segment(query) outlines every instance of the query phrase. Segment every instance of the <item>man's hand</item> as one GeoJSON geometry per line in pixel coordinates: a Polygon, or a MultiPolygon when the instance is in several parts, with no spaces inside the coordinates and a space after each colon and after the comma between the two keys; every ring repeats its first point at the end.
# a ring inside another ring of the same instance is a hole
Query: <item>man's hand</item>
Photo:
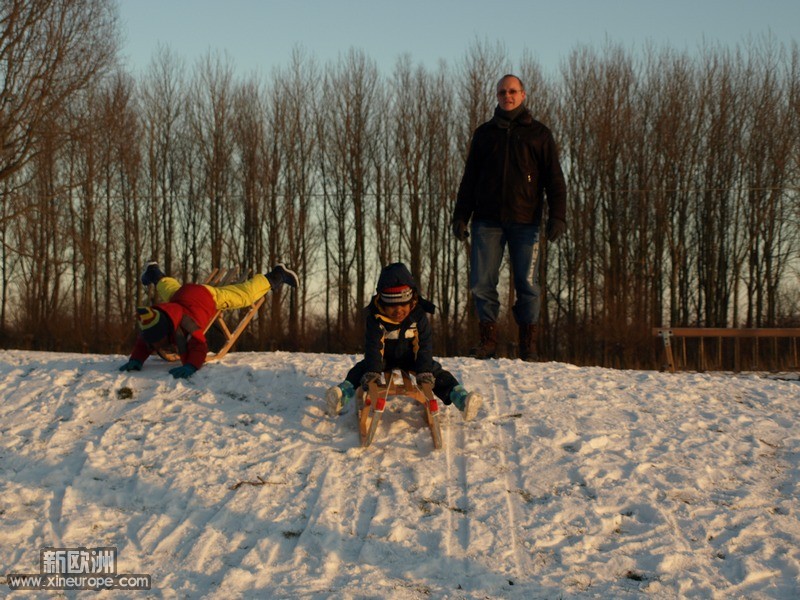
{"type": "Polygon", "coordinates": [[[141,371],[143,364],[141,361],[134,359],[129,359],[126,363],[119,367],[119,371],[141,371]]]}
{"type": "Polygon", "coordinates": [[[452,222],[452,232],[454,236],[457,240],[461,241],[465,241],[469,238],[468,224],[462,220],[458,219],[452,222]]]}
{"type": "Polygon", "coordinates": [[[174,378],[179,379],[187,379],[198,370],[192,365],[190,364],[186,364],[172,369],[168,371],[174,378]]]}
{"type": "Polygon", "coordinates": [[[562,219],[552,218],[547,221],[546,234],[547,240],[550,242],[554,242],[564,234],[566,230],[566,224],[562,219]]]}

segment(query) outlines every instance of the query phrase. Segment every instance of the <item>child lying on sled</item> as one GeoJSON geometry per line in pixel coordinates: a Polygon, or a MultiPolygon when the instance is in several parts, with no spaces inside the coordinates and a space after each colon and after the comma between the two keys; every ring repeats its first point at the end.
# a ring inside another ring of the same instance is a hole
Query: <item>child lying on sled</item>
{"type": "Polygon", "coordinates": [[[262,296],[284,284],[294,287],[298,285],[298,275],[279,263],[268,274],[259,274],[241,283],[217,287],[198,284],[181,284],[174,278],[165,276],[156,262],[150,262],[140,279],[144,285],[154,284],[162,302],[150,307],[138,307],[136,316],[139,334],[128,361],[120,367],[120,371],[139,371],[152,352],[173,344],[177,346],[182,365],[168,371],[176,378],[188,378],[205,364],[208,348],[204,331],[219,310],[244,308],[252,304],[262,296]]]}
{"type": "Polygon", "coordinates": [[[469,394],[461,384],[432,357],[432,333],[427,314],[433,314],[434,304],[420,297],[414,278],[403,263],[394,263],[383,268],[379,277],[376,294],[366,309],[365,357],[351,368],[343,382],[327,390],[326,397],[329,412],[333,415],[340,413],[354,397],[356,386],[361,385],[364,390],[384,372],[399,369],[414,372],[418,383],[427,382],[432,384],[434,394],[447,405],[453,404],[462,414],[464,421],[474,419],[482,403],[481,395],[473,392],[469,394]]]}

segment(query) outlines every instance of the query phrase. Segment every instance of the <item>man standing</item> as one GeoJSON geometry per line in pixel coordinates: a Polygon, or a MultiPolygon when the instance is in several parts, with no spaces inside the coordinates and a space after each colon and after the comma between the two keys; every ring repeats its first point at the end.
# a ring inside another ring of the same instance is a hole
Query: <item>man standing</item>
{"type": "Polygon", "coordinates": [[[519,358],[530,362],[537,359],[537,326],[540,309],[540,288],[538,284],[539,236],[545,196],[548,204],[547,239],[554,242],[566,231],[566,186],[553,136],[547,127],[535,119],[524,105],[526,95],[523,84],[516,75],[502,76],[497,85],[497,105],[493,118],[477,128],[473,135],[452,218],[453,233],[461,241],[469,236],[467,225],[472,218],[471,274],[470,285],[480,323],[480,343],[471,353],[479,359],[496,357],[497,337],[496,324],[500,306],[498,291],[499,273],[506,244],[508,248],[516,295],[513,313],[519,328],[519,358]]]}

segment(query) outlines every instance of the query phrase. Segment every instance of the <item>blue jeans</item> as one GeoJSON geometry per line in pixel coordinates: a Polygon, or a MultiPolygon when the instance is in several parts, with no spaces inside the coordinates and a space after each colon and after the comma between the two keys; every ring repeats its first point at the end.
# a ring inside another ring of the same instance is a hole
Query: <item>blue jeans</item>
{"type": "Polygon", "coordinates": [[[513,309],[514,317],[519,325],[538,323],[541,302],[538,278],[539,244],[539,224],[502,223],[476,220],[472,222],[471,268],[470,287],[475,301],[477,314],[480,321],[497,322],[500,306],[498,290],[499,274],[506,245],[508,246],[510,262],[516,294],[516,299],[513,309]]]}

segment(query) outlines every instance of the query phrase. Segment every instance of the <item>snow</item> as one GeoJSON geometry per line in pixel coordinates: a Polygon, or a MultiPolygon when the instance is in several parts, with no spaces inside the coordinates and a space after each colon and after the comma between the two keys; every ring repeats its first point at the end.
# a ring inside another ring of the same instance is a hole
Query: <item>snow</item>
{"type": "MultiPolygon", "coordinates": [[[[373,446],[361,449],[353,407],[336,419],[325,414],[324,390],[341,379],[358,356],[291,353],[236,353],[203,368],[188,381],[175,381],[166,373],[170,365],[154,357],[142,372],[120,373],[123,356],[4,351],[0,353],[0,575],[38,572],[41,547],[117,547],[119,572],[152,574],[151,592],[111,592],[119,597],[154,598],[732,598],[797,598],[800,594],[800,422],[800,382],[795,374],[665,373],[584,368],[558,363],[527,364],[512,360],[440,359],[471,390],[481,391],[486,400],[477,420],[466,423],[452,406],[443,411],[444,449],[434,451],[420,403],[403,398],[391,400],[373,446]]],[[[1,589],[11,597],[53,597],[48,592],[11,592],[3,579],[1,589]]],[[[96,597],[94,591],[67,592],[71,597],[96,597]]]]}

